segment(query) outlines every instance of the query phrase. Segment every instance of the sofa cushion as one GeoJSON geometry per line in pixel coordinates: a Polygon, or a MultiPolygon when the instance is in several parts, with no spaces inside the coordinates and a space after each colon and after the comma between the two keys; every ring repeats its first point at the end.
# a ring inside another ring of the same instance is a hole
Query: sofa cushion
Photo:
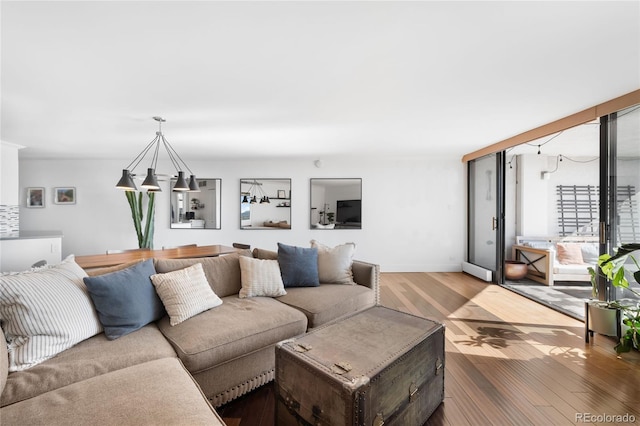
{"type": "Polygon", "coordinates": [[[278,242],[278,260],[284,285],[285,287],[311,287],[319,285],[318,268],[318,252],[317,248],[306,248],[287,245],[278,242]]]}
{"type": "Polygon", "coordinates": [[[360,311],[376,304],[376,291],[360,285],[348,286],[337,284],[322,284],[318,287],[308,288],[293,288],[287,289],[287,294],[276,299],[281,302],[297,309],[304,313],[308,320],[308,328],[314,328],[337,319],[360,311]]]}
{"type": "Polygon", "coordinates": [[[86,340],[48,360],[27,370],[13,373],[8,376],[6,387],[0,398],[0,407],[10,404],[105,373],[156,359],[176,356],[175,352],[159,330],[156,325],[152,323],[132,333],[115,340],[108,340],[103,333],[86,340]]]}
{"type": "Polygon", "coordinates": [[[599,243],[581,243],[581,249],[583,261],[585,263],[593,265],[597,264],[600,255],[599,250],[599,243]]]}
{"type": "Polygon", "coordinates": [[[252,258],[243,256],[240,259],[242,287],[239,294],[240,298],[263,296],[272,297],[286,295],[278,262],[275,260],[265,260],[252,258]]]}
{"type": "Polygon", "coordinates": [[[82,341],[101,332],[102,327],[83,280],[86,275],[85,271],[76,264],[73,256],[69,256],[60,264],[27,272],[0,276],[0,318],[5,336],[8,342],[9,360],[9,371],[19,371],[33,366],[48,359],[82,341]]]}
{"type": "Polygon", "coordinates": [[[84,282],[98,313],[100,321],[103,326],[106,337],[113,340],[136,330],[151,322],[156,321],[166,314],[162,302],[158,296],[149,277],[156,273],[152,260],[150,259],[135,264],[128,268],[102,275],[84,278],[84,282]]]}
{"type": "Polygon", "coordinates": [[[85,270],[88,276],[92,277],[93,276],[105,275],[106,274],[126,269],[137,264],[146,261],[144,260],[136,260],[125,263],[111,266],[107,267],[95,268],[90,269],[88,268],[85,270]]]}
{"type": "Polygon", "coordinates": [[[184,269],[161,274],[155,274],[151,276],[151,280],[169,316],[171,325],[174,326],[200,313],[220,305],[222,301],[213,291],[209,285],[203,270],[202,264],[197,263],[184,269]]]}
{"type": "Polygon", "coordinates": [[[220,425],[224,424],[202,393],[199,387],[177,358],[165,358],[144,363],[104,374],[45,393],[33,398],[2,408],[0,414],[3,424],[12,425],[24,424],[35,425],[85,425],[96,424],[129,425],[220,425]]]}
{"type": "Polygon", "coordinates": [[[255,248],[252,252],[254,258],[260,259],[273,260],[278,260],[278,253],[275,251],[257,248],[255,248]]]}
{"type": "Polygon", "coordinates": [[[336,246],[332,248],[320,243],[315,240],[311,240],[311,247],[318,249],[318,273],[320,282],[324,283],[345,284],[356,285],[353,280],[352,269],[353,258],[355,250],[355,243],[347,243],[336,246]]]}
{"type": "Polygon", "coordinates": [[[154,262],[157,273],[164,273],[186,268],[196,263],[202,263],[206,278],[216,295],[223,297],[238,294],[241,288],[241,274],[239,262],[239,256],[251,256],[251,250],[241,250],[239,252],[216,257],[183,259],[155,259],[154,262]]]}
{"type": "Polygon", "coordinates": [[[173,346],[178,355],[190,372],[195,373],[285,339],[300,335],[306,331],[307,319],[301,312],[271,298],[261,297],[239,299],[238,295],[223,298],[224,303],[216,309],[210,310],[172,327],[166,318],[161,319],[158,323],[160,329],[173,346]]]}

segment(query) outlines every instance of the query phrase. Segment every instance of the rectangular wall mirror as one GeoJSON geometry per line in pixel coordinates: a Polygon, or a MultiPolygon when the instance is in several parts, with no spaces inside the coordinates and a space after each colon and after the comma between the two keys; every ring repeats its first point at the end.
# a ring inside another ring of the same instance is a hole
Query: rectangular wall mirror
{"type": "Polygon", "coordinates": [[[241,229],[291,229],[291,179],[253,179],[241,179],[240,184],[240,225],[241,229]]]}
{"type": "Polygon", "coordinates": [[[312,178],[310,182],[310,225],[311,229],[361,229],[362,223],[361,203],[362,195],[362,178],[312,178]]]}
{"type": "MultiPolygon", "coordinates": [[[[171,192],[171,213],[170,229],[221,229],[221,179],[198,179],[198,183],[200,188],[200,192],[171,192]]],[[[176,179],[172,179],[171,184],[172,188],[175,183],[176,179]]]]}

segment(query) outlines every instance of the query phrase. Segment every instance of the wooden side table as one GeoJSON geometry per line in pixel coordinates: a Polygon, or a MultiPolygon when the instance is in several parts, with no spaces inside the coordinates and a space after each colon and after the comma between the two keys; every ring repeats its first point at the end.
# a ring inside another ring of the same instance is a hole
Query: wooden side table
{"type": "Polygon", "coordinates": [[[527,266],[529,270],[526,277],[532,280],[549,286],[553,286],[553,266],[552,251],[545,249],[539,249],[531,247],[519,245],[512,245],[512,255],[514,260],[517,261],[524,262],[527,266]]]}

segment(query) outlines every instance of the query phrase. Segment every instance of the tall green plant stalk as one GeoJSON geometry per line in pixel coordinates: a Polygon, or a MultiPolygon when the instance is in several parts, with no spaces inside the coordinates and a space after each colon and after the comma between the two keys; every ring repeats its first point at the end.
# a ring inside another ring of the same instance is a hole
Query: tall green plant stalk
{"type": "Polygon", "coordinates": [[[136,192],[132,191],[125,191],[126,197],[131,209],[134,226],[137,235],[139,248],[153,248],[154,221],[155,213],[155,192],[147,192],[148,199],[146,213],[146,221],[143,208],[143,192],[138,192],[136,197],[136,192]],[[144,230],[143,227],[143,221],[144,223],[144,230]]]}

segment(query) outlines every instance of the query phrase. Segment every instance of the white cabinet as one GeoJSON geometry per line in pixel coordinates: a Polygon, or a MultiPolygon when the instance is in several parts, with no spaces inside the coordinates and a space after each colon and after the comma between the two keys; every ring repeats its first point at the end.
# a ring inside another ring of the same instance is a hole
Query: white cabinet
{"type": "Polygon", "coordinates": [[[29,232],[22,231],[16,236],[0,238],[0,272],[11,272],[22,271],[28,269],[35,263],[44,259],[49,264],[58,264],[61,260],[61,244],[62,234],[58,232],[29,232]]]}

